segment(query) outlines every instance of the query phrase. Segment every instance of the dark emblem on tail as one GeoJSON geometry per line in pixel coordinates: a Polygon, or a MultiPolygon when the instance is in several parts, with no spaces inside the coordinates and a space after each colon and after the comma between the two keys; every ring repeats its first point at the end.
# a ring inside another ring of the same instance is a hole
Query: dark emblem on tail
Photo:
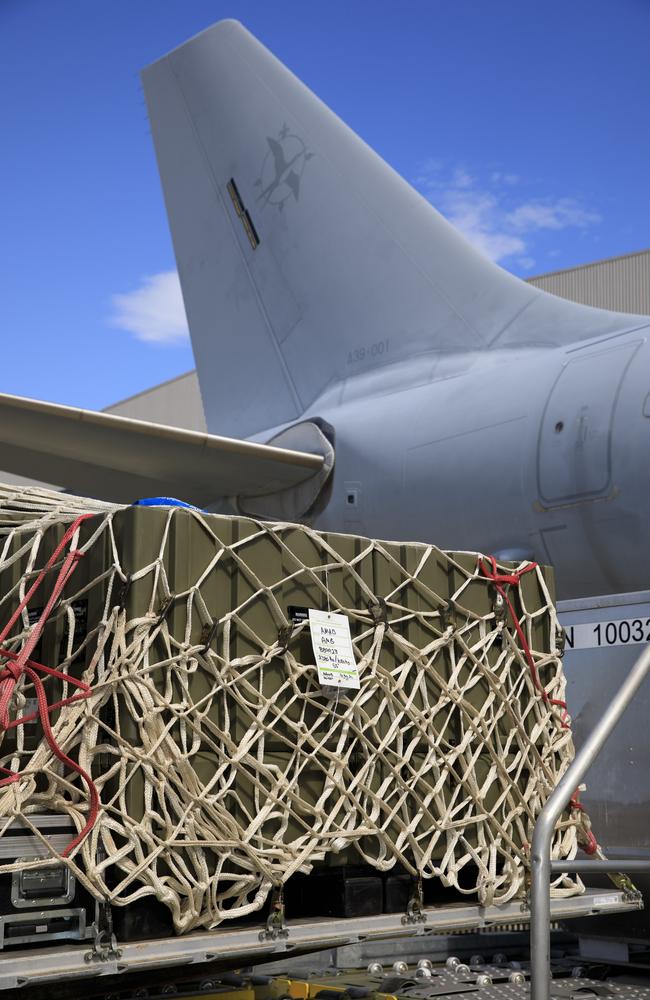
{"type": "Polygon", "coordinates": [[[286,201],[291,197],[298,201],[301,181],[306,163],[315,155],[308,151],[302,139],[289,131],[288,125],[284,124],[277,138],[267,137],[268,150],[263,161],[259,178],[254,184],[261,189],[256,201],[261,201],[263,207],[268,204],[277,206],[281,211],[286,201]]]}

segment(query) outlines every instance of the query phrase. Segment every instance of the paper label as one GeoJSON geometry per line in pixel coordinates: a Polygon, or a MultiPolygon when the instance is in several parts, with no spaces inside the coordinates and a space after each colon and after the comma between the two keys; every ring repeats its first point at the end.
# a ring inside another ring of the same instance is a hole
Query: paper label
{"type": "Polygon", "coordinates": [[[355,659],[348,619],[345,615],[331,612],[309,609],[309,620],[312,644],[320,683],[324,685],[360,689],[360,684],[358,669],[355,659]]]}
{"type": "Polygon", "coordinates": [[[619,904],[622,900],[621,894],[611,894],[595,896],[593,900],[593,906],[601,906],[609,904],[619,904]]]}
{"type": "Polygon", "coordinates": [[[308,615],[309,613],[307,608],[302,606],[289,605],[287,608],[287,615],[290,622],[294,625],[300,624],[308,620],[308,615]]]}

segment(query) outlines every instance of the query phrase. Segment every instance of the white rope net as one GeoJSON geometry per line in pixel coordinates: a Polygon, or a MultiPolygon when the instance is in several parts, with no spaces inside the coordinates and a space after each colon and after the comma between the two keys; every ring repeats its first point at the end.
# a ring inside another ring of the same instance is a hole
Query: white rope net
{"type": "MultiPolygon", "coordinates": [[[[507,612],[500,606],[475,554],[445,554],[431,545],[402,545],[316,533],[308,528],[171,509],[127,509],[42,491],[0,488],[0,626],[8,620],[65,529],[80,512],[93,512],[73,541],[84,554],[51,614],[33,658],[86,681],[92,694],[51,714],[54,735],[60,749],[86,771],[98,790],[102,806],[92,830],[64,862],[94,895],[121,906],[150,895],[169,907],[178,933],[259,911],[273,888],[320,863],[364,862],[385,873],[398,864],[415,877],[436,878],[486,905],[524,895],[534,820],[573,757],[572,736],[562,707],[565,685],[557,644],[560,631],[544,571],[537,567],[508,589],[540,679],[535,680],[507,612]],[[290,604],[329,609],[349,616],[361,690],[324,691],[318,681],[306,623],[291,624],[290,604]],[[154,526],[128,543],[128,524],[154,526]]],[[[21,777],[0,788],[0,838],[16,815],[66,814],[80,831],[88,820],[89,792],[81,778],[57,759],[35,722],[2,733],[0,765],[21,777]]],[[[557,826],[552,857],[574,858],[583,817],[576,809],[557,826]]],[[[32,598],[3,647],[17,654],[27,640],[44,597],[32,598]]],[[[12,715],[20,717],[34,692],[27,676],[16,684],[12,715]]],[[[71,684],[45,680],[49,704],[75,693],[71,684]]],[[[551,887],[555,897],[582,891],[580,881],[561,875],[551,887]]]]}

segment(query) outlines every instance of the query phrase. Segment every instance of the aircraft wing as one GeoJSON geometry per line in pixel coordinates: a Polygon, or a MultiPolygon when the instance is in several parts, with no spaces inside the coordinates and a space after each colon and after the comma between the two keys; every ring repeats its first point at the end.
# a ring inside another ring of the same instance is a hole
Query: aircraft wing
{"type": "Polygon", "coordinates": [[[158,495],[173,496],[204,507],[224,496],[256,496],[272,494],[300,484],[318,473],[324,463],[321,455],[181,429],[118,416],[4,394],[0,394],[0,469],[57,485],[71,491],[112,501],[129,503],[139,498],[158,495]]]}

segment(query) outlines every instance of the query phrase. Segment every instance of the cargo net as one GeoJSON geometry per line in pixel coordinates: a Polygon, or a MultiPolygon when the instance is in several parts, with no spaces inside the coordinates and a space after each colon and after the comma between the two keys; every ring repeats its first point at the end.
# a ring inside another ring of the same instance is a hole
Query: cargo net
{"type": "MultiPolygon", "coordinates": [[[[137,567],[125,561],[122,525],[128,510],[41,491],[0,489],[0,628],[23,606],[10,634],[2,636],[0,695],[10,702],[3,723],[0,792],[0,836],[6,845],[19,817],[41,846],[35,868],[59,857],[94,896],[122,906],[152,896],[170,909],[178,933],[252,914],[292,876],[325,864],[366,863],[380,872],[403,869],[417,881],[436,879],[487,906],[525,895],[533,822],[574,756],[566,710],[556,614],[542,569],[500,567],[471,553],[447,554],[430,545],[402,545],[317,533],[307,528],[173,510],[147,511],[160,527],[150,558],[137,567]],[[287,600],[349,616],[361,689],[325,689],[319,684],[306,621],[291,621],[287,600]],[[201,536],[202,561],[190,585],[179,587],[180,518],[201,536]],[[73,843],[52,842],[35,816],[63,814],[71,820],[73,843]],[[48,613],[47,604],[69,553],[76,564],[48,613]],[[50,709],[52,733],[45,738],[38,679],[50,709]],[[58,554],[54,543],[69,534],[58,554]],[[79,524],[79,511],[94,515],[79,524]],[[41,584],[26,601],[40,573],[41,584]]],[[[552,857],[573,858],[589,824],[576,800],[556,828],[552,857]]],[[[582,892],[581,881],[562,875],[551,884],[554,897],[582,892]]]]}

